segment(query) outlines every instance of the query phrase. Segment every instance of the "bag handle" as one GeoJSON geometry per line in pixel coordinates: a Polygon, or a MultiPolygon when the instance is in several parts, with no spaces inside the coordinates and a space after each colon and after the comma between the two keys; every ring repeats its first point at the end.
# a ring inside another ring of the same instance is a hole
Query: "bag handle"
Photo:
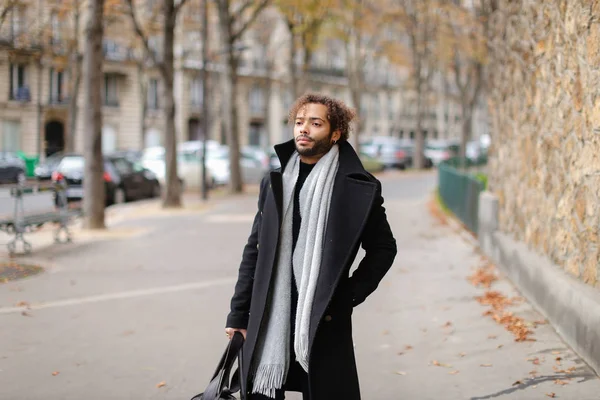
{"type": "Polygon", "coordinates": [[[241,358],[241,351],[244,341],[244,337],[240,332],[236,331],[230,341],[220,361],[211,381],[202,396],[202,400],[218,400],[224,395],[230,395],[238,391],[240,388],[239,369],[236,370],[230,384],[230,375],[233,364],[238,356],[241,358]]]}

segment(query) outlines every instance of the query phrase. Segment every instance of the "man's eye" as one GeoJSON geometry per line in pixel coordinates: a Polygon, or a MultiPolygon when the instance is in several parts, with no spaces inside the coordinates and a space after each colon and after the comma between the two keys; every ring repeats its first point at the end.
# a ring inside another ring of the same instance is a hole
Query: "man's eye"
{"type": "Polygon", "coordinates": [[[315,123],[317,122],[313,123],[314,126],[319,127],[322,125],[319,123],[315,123]]]}
{"type": "Polygon", "coordinates": [[[296,125],[300,125],[303,123],[300,121],[296,121],[296,125]]]}

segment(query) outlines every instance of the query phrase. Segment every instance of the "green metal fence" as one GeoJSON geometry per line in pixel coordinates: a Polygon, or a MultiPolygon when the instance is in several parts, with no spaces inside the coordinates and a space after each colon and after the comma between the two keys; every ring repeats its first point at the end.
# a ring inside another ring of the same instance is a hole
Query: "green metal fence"
{"type": "Polygon", "coordinates": [[[469,173],[461,171],[454,167],[456,164],[453,160],[449,162],[442,162],[438,167],[438,185],[440,197],[444,204],[456,217],[460,219],[469,230],[477,235],[478,221],[478,202],[480,192],[484,190],[484,184],[469,173]]]}

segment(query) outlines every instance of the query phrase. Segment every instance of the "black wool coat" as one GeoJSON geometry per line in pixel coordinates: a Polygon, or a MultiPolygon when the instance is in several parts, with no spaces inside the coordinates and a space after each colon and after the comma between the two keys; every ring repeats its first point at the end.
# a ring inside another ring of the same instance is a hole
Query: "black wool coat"
{"type": "MultiPolygon", "coordinates": [[[[339,144],[339,167],[335,179],[325,237],[321,266],[311,316],[309,335],[309,374],[310,400],[361,400],[352,337],[351,315],[354,307],[363,302],[376,288],[392,264],[397,252],[396,243],[387,220],[384,208],[380,182],[365,170],[351,145],[344,141],[339,144]],[[366,254],[350,278],[349,271],[361,244],[366,254]]],[[[227,319],[227,327],[247,329],[247,336],[243,351],[242,374],[242,392],[245,396],[251,389],[249,372],[273,277],[273,270],[276,264],[282,214],[282,172],[280,168],[266,176],[261,183],[258,211],[253,222],[251,233],[244,249],[237,282],[231,304],[231,311],[227,319]]],[[[275,146],[276,152],[284,169],[295,150],[294,140],[275,146]]]]}

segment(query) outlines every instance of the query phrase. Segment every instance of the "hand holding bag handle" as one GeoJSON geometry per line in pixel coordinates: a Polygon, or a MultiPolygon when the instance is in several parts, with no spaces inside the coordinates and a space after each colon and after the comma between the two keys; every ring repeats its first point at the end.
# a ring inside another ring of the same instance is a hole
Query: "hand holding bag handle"
{"type": "Polygon", "coordinates": [[[192,400],[217,400],[230,399],[234,400],[233,393],[236,393],[240,388],[239,369],[236,370],[230,383],[230,378],[231,370],[236,358],[241,366],[241,359],[242,355],[241,351],[244,341],[243,335],[236,331],[230,341],[212,378],[206,390],[202,393],[193,397],[192,400]]]}

